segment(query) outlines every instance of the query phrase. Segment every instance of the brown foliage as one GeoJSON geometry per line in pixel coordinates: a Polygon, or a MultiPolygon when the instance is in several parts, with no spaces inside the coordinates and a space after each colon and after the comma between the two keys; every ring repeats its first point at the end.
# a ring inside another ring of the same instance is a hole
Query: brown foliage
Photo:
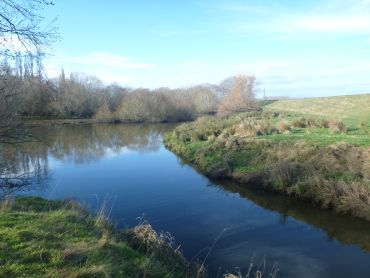
{"type": "Polygon", "coordinates": [[[253,76],[239,75],[235,77],[234,76],[231,89],[221,101],[218,107],[218,113],[224,115],[251,110],[256,108],[255,91],[255,86],[256,78],[253,76]]]}

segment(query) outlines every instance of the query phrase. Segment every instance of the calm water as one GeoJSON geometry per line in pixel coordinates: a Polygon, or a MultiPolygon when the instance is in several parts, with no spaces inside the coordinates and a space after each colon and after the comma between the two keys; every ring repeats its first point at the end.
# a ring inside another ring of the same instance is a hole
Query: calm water
{"type": "Polygon", "coordinates": [[[109,202],[111,211],[110,216],[119,227],[132,226],[138,223],[138,217],[144,216],[157,230],[169,231],[181,245],[187,258],[202,261],[216,237],[220,236],[208,258],[206,264],[212,277],[238,267],[244,272],[252,260],[258,264],[265,261],[268,269],[277,262],[279,266],[278,277],[370,277],[370,223],[346,216],[339,216],[334,213],[317,209],[309,205],[301,204],[291,199],[243,188],[235,184],[211,181],[186,164],[163,146],[161,142],[163,132],[171,130],[174,126],[162,125],[78,125],[39,128],[34,132],[43,142],[34,142],[24,143],[18,151],[11,147],[2,147],[1,156],[9,172],[33,171],[37,167],[41,184],[30,188],[23,188],[23,194],[34,194],[49,198],[74,198],[94,209],[102,205],[104,200],[109,202]]]}

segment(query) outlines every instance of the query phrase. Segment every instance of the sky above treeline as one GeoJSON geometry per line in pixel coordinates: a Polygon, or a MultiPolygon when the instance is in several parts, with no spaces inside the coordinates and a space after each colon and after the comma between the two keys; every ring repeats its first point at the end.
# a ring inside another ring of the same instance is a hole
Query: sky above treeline
{"type": "Polygon", "coordinates": [[[102,1],[86,0],[53,0],[54,4],[45,11],[47,18],[59,17],[55,24],[59,29],[61,40],[55,44],[54,55],[47,59],[46,68],[51,76],[58,74],[63,67],[66,72],[83,72],[95,75],[106,83],[117,82],[123,86],[156,88],[161,87],[184,87],[201,83],[217,83],[227,77],[238,74],[248,74],[255,75],[259,81],[261,91],[265,88],[267,96],[280,96],[301,97],[363,93],[370,93],[370,0],[309,0],[305,1],[273,0],[256,1],[243,0],[132,0],[128,1],[106,0],[102,1]]]}

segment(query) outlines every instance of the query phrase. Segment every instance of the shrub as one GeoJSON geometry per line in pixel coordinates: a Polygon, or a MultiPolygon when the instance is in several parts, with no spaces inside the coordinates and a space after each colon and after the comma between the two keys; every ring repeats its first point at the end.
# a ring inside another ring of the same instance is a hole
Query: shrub
{"type": "Polygon", "coordinates": [[[115,118],[113,113],[110,110],[108,106],[108,105],[104,104],[106,105],[104,105],[98,109],[97,113],[94,115],[94,119],[99,122],[114,122],[115,118]]]}

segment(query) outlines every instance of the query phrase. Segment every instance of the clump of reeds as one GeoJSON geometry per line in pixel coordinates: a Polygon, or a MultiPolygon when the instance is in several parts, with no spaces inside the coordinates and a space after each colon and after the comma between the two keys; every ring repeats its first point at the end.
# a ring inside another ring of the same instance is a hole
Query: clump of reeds
{"type": "Polygon", "coordinates": [[[320,123],[320,127],[325,128],[329,128],[329,121],[326,119],[321,119],[320,123]]]}
{"type": "Polygon", "coordinates": [[[300,118],[302,119],[294,119],[292,122],[292,126],[295,128],[304,128],[306,127],[306,123],[304,118],[300,118]]]}
{"type": "Polygon", "coordinates": [[[339,133],[346,134],[347,132],[347,128],[345,124],[340,120],[333,120],[329,121],[329,128],[332,133],[339,133]]]}
{"type": "Polygon", "coordinates": [[[279,132],[284,134],[289,133],[291,129],[290,124],[286,121],[282,121],[278,123],[278,128],[279,132]]]}
{"type": "Polygon", "coordinates": [[[273,278],[277,277],[277,275],[279,271],[278,263],[274,263],[270,269],[271,270],[266,270],[266,261],[264,256],[263,259],[258,265],[254,262],[254,256],[253,256],[249,265],[247,272],[243,274],[238,267],[237,269],[236,267],[235,274],[228,273],[228,274],[223,275],[223,278],[261,278],[266,277],[273,278]]]}
{"type": "Polygon", "coordinates": [[[151,225],[146,221],[141,218],[139,224],[132,229],[128,230],[126,234],[129,239],[130,243],[138,248],[150,253],[154,254],[156,257],[160,258],[171,265],[185,269],[189,275],[188,277],[206,277],[205,269],[194,263],[191,263],[186,260],[179,245],[176,245],[175,239],[170,233],[166,232],[159,232],[155,231],[151,225]]]}
{"type": "Polygon", "coordinates": [[[254,137],[268,135],[274,134],[279,132],[278,128],[277,128],[271,124],[268,120],[249,119],[243,121],[238,124],[235,125],[235,135],[242,137],[254,137]]]}

